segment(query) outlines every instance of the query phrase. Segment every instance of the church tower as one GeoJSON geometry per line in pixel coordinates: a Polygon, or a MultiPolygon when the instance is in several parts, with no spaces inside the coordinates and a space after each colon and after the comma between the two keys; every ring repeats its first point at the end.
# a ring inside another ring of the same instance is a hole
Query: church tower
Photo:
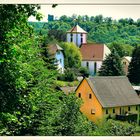
{"type": "Polygon", "coordinates": [[[74,26],[71,30],[67,31],[67,42],[73,42],[74,43],[79,47],[80,47],[82,43],[83,44],[87,43],[87,32],[84,30],[78,25],[78,24],[74,26]]]}

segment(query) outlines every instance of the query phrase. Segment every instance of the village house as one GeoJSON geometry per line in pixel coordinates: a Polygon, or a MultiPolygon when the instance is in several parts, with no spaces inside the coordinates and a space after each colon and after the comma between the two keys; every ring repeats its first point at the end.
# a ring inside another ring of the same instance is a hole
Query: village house
{"type": "Polygon", "coordinates": [[[115,118],[120,120],[135,121],[139,122],[139,111],[140,99],[135,92],[135,91],[131,85],[127,77],[123,76],[96,76],[94,77],[84,78],[80,83],[76,90],[76,95],[83,100],[83,104],[82,104],[80,109],[88,118],[89,119],[96,123],[102,120],[102,119],[110,117],[111,118],[115,118]]]}
{"type": "Polygon", "coordinates": [[[86,44],[82,44],[80,50],[82,56],[82,60],[81,65],[82,67],[86,67],[89,71],[91,76],[92,75],[96,75],[97,71],[98,72],[102,65],[103,60],[107,57],[106,56],[110,54],[110,50],[108,48],[105,44],[100,44],[88,43],[86,44]]]}
{"type": "Polygon", "coordinates": [[[56,65],[58,70],[60,73],[64,73],[64,59],[63,48],[62,48],[57,44],[52,44],[48,46],[49,54],[50,52],[51,57],[54,57],[56,61],[55,60],[55,65],[56,65]]]}
{"type": "Polygon", "coordinates": [[[71,30],[67,31],[67,42],[72,42],[76,44],[80,49],[80,51],[82,56],[82,60],[81,65],[82,67],[86,67],[89,71],[91,76],[92,75],[96,75],[96,71],[97,73],[101,67],[102,63],[102,62],[110,52],[109,48],[104,44],[87,43],[87,32],[82,29],[79,25],[75,25],[77,26],[74,26],[71,30]]]}
{"type": "Polygon", "coordinates": [[[124,56],[122,59],[123,70],[124,70],[125,75],[129,74],[128,73],[128,67],[131,61],[132,57],[128,56],[124,56]]]}

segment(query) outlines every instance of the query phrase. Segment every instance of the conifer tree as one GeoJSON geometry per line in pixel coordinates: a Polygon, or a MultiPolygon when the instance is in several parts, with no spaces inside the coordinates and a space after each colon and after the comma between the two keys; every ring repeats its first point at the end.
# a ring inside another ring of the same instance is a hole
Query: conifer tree
{"type": "Polygon", "coordinates": [[[100,70],[99,71],[99,75],[102,76],[120,76],[124,74],[121,63],[121,60],[115,49],[112,49],[111,55],[110,53],[103,62],[103,63],[100,70]]]}
{"type": "Polygon", "coordinates": [[[137,84],[135,85],[140,84],[140,46],[139,46],[135,48],[132,54],[132,59],[129,66],[128,71],[128,77],[131,83],[135,84],[137,84]]]}

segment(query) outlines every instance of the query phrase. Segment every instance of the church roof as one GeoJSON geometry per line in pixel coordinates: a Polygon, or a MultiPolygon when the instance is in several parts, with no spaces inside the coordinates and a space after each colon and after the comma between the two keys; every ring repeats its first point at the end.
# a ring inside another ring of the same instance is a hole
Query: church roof
{"type": "Polygon", "coordinates": [[[96,44],[92,43],[88,43],[86,44],[82,44],[81,48],[80,49],[81,54],[82,56],[82,60],[89,61],[102,61],[104,56],[104,44],[96,44]]]}
{"type": "Polygon", "coordinates": [[[73,28],[66,32],[71,33],[88,33],[86,31],[82,29],[79,25],[74,26],[73,28]]]}

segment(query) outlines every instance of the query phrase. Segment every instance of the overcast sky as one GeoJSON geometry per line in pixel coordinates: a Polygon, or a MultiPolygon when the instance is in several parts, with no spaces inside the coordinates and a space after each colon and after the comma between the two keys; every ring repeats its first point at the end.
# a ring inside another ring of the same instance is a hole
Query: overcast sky
{"type": "MultiPolygon", "coordinates": [[[[131,18],[135,20],[138,20],[136,19],[140,18],[140,0],[19,0],[0,0],[0,3],[17,3],[15,4],[22,3],[33,3],[44,4],[42,5],[41,6],[41,10],[38,11],[44,15],[44,17],[42,21],[47,21],[47,17],[49,13],[50,14],[54,15],[54,17],[58,17],[58,18],[63,15],[65,15],[70,16],[74,14],[78,15],[82,15],[95,16],[101,14],[105,17],[111,17],[114,19],[127,18],[131,18]],[[53,3],[58,3],[58,5],[56,8],[52,8],[50,4],[52,4],[53,3]],[[93,5],[96,4],[101,4],[99,3],[103,4],[107,4],[105,5],[93,5]],[[88,4],[88,5],[83,5],[83,3],[88,4]],[[78,4],[79,5],[74,5],[74,3],[78,4]],[[107,5],[108,4],[113,4],[111,5],[107,5]],[[92,5],[89,5],[90,3],[92,5]],[[63,5],[64,4],[66,5],[63,5]],[[119,5],[116,5],[117,4],[119,5]],[[120,5],[121,4],[123,5],[120,5]]],[[[35,21],[35,20],[32,16],[31,18],[30,16],[29,21],[35,21]]]]}

